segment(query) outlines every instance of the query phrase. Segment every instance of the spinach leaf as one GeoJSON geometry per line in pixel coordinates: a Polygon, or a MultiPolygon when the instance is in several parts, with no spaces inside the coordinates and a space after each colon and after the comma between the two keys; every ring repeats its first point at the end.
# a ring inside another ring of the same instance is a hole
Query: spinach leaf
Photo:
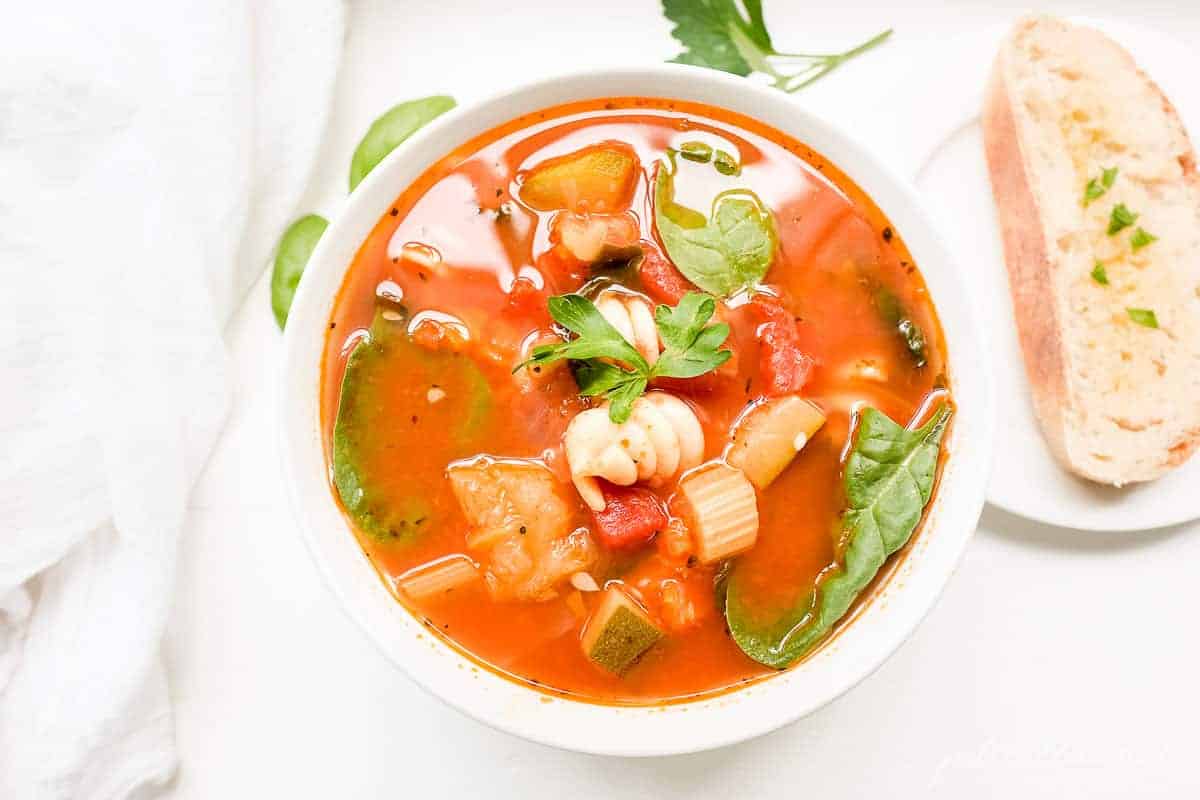
{"type": "Polygon", "coordinates": [[[351,161],[349,183],[351,191],[394,149],[419,129],[437,117],[456,106],[456,101],[450,96],[432,96],[397,104],[374,121],[356,148],[351,161]]]}
{"type": "Polygon", "coordinates": [[[707,219],[697,211],[674,203],[674,179],[672,169],[665,162],[659,165],[656,181],[654,207],[656,228],[670,259],[685,277],[705,291],[726,298],[756,283],[764,277],[774,259],[777,237],[773,215],[751,190],[736,189],[723,192],[715,198],[711,215],[707,219]]]}
{"type": "Polygon", "coordinates": [[[367,336],[359,340],[351,351],[343,377],[332,443],[332,479],[345,507],[360,531],[374,539],[410,542],[440,522],[431,499],[442,486],[419,484],[410,479],[399,494],[395,485],[385,486],[380,465],[426,446],[430,431],[441,431],[450,425],[455,449],[462,457],[477,451],[491,417],[491,390],[485,378],[471,359],[449,352],[427,350],[412,342],[407,333],[408,317],[401,307],[388,302],[378,309],[367,336]],[[384,374],[401,369],[406,379],[405,396],[399,398],[381,382],[384,374]],[[429,409],[411,417],[411,425],[393,419],[395,407],[408,398],[407,407],[429,409]],[[427,403],[425,394],[432,385],[443,389],[444,396],[435,404],[427,403]]]}
{"type": "Polygon", "coordinates": [[[279,328],[283,329],[299,282],[308,260],[328,225],[327,219],[314,214],[309,214],[299,219],[286,229],[278,245],[271,278],[271,297],[272,309],[279,328]]]}
{"type": "Polygon", "coordinates": [[[716,69],[743,76],[755,71],[770,76],[775,87],[791,92],[807,86],[844,62],[876,46],[891,35],[890,29],[845,52],[832,54],[784,53],[775,49],[764,20],[761,0],[741,0],[745,13],[739,8],[737,0],[663,0],[663,13],[675,26],[670,33],[685,49],[671,61],[716,69]]]}
{"type": "Polygon", "coordinates": [[[926,366],[927,361],[927,342],[924,332],[908,313],[894,293],[885,287],[880,287],[875,294],[875,300],[878,311],[886,323],[895,327],[918,368],[926,366]]]}
{"type": "Polygon", "coordinates": [[[881,568],[887,558],[906,544],[915,529],[932,492],[941,440],[953,412],[950,406],[944,403],[924,425],[915,429],[903,428],[874,408],[864,410],[842,478],[848,507],[843,517],[838,561],[819,577],[815,586],[795,606],[773,619],[766,620],[746,602],[742,575],[735,563],[728,582],[725,612],[733,638],[748,656],[770,667],[784,668],[812,650],[827,635],[881,568]]]}

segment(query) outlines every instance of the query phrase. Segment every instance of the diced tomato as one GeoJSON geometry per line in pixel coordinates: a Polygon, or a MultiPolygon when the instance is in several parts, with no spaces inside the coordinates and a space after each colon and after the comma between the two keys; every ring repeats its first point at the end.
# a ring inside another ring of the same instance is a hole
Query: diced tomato
{"type": "Polygon", "coordinates": [[[759,296],[751,302],[751,312],[760,324],[758,333],[760,358],[760,387],[765,395],[774,396],[799,392],[806,382],[813,366],[813,360],[801,351],[796,319],[775,299],[759,296]]]}
{"type": "Polygon", "coordinates": [[[656,546],[660,555],[669,561],[682,563],[686,561],[693,551],[693,545],[691,533],[682,519],[673,516],[666,527],[656,541],[656,546]]]}
{"type": "Polygon", "coordinates": [[[623,577],[624,584],[636,589],[650,614],[668,630],[677,632],[693,628],[718,611],[713,590],[714,569],[709,566],[688,567],[685,563],[663,556],[661,551],[643,558],[637,566],[623,577]]]}
{"type": "Polygon", "coordinates": [[[532,278],[522,276],[516,278],[513,282],[509,292],[505,311],[535,323],[541,327],[548,326],[550,320],[547,302],[549,294],[546,290],[538,287],[532,278]]]}
{"type": "Polygon", "coordinates": [[[668,518],[660,500],[649,490],[638,487],[620,487],[602,481],[602,490],[606,505],[602,511],[593,511],[596,527],[596,537],[603,546],[613,550],[633,550],[650,542],[658,531],[664,530],[668,523],[668,518]]]}
{"type": "Polygon", "coordinates": [[[651,383],[652,387],[672,392],[693,395],[697,394],[704,395],[709,394],[717,390],[721,381],[729,377],[720,370],[708,372],[693,378],[655,377],[651,383]]]}
{"type": "Polygon", "coordinates": [[[640,281],[645,292],[658,302],[673,305],[677,304],[687,292],[698,291],[661,252],[654,243],[644,240],[640,243],[643,249],[643,258],[639,267],[640,281]]]}
{"type": "Polygon", "coordinates": [[[553,294],[570,293],[581,287],[589,275],[590,265],[574,257],[566,247],[559,243],[539,255],[534,264],[545,279],[553,294]]]}
{"type": "Polygon", "coordinates": [[[432,351],[461,352],[466,348],[467,338],[463,331],[456,326],[432,319],[425,319],[420,322],[411,334],[412,341],[420,346],[432,351]]]}

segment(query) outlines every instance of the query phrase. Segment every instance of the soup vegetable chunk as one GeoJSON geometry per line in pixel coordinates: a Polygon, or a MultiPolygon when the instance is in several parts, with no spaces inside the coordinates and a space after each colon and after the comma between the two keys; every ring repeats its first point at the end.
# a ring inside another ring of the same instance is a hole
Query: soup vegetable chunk
{"type": "Polygon", "coordinates": [[[321,392],[332,486],[363,549],[394,596],[431,629],[482,665],[545,691],[596,702],[653,703],[692,698],[740,686],[802,662],[855,613],[904,556],[935,490],[953,406],[941,330],[922,280],[900,237],[867,196],[821,155],[757,122],[710,106],[614,97],[559,107],[515,120],[452,151],[403,192],[368,237],[348,272],[329,323],[321,392]]]}

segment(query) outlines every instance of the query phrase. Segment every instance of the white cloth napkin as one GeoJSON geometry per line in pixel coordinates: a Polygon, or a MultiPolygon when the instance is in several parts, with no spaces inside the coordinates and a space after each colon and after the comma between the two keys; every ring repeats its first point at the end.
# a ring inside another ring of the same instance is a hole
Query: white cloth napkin
{"type": "Polygon", "coordinates": [[[222,332],[232,310],[267,263],[275,238],[295,212],[323,133],[342,46],[344,21],[341,1],[226,0],[162,3],[24,3],[0,25],[0,377],[0,798],[119,798],[143,796],[169,780],[175,769],[173,731],[159,645],[171,603],[177,545],[190,491],[223,425],[230,394],[222,332]]]}

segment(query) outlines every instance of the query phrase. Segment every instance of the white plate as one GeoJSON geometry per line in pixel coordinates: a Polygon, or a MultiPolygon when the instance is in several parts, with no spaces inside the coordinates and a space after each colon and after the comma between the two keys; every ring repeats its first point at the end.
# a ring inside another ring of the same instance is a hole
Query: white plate
{"type": "MultiPolygon", "coordinates": [[[[996,458],[988,493],[988,502],[1023,517],[1063,527],[1097,531],[1151,530],[1200,518],[1200,457],[1156,481],[1120,489],[1089,483],[1066,472],[1051,456],[1035,420],[1015,325],[994,205],[984,157],[979,117],[985,81],[1006,26],[967,36],[921,60],[888,107],[894,118],[908,121],[895,133],[898,156],[913,173],[924,200],[956,255],[981,315],[990,362],[998,392],[996,458]],[[935,88],[928,83],[930,76],[939,76],[935,88]]],[[[1188,130],[1200,135],[1200,60],[1183,44],[1167,36],[1141,28],[1102,20],[1074,18],[1075,22],[1095,26],[1122,44],[1174,102],[1188,130]]]]}

